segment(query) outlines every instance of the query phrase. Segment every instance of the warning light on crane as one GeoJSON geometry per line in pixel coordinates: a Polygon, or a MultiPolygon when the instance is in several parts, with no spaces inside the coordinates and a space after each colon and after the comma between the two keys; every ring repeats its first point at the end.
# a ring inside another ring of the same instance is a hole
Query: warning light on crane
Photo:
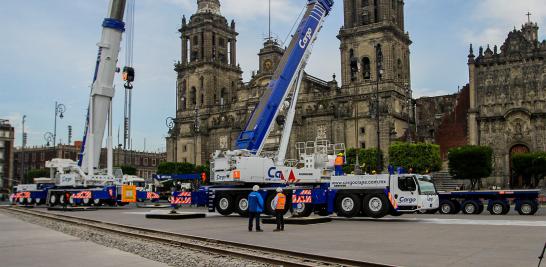
{"type": "Polygon", "coordinates": [[[129,82],[133,82],[135,78],[135,72],[134,68],[130,67],[124,67],[123,69],[122,78],[124,81],[129,82]]]}

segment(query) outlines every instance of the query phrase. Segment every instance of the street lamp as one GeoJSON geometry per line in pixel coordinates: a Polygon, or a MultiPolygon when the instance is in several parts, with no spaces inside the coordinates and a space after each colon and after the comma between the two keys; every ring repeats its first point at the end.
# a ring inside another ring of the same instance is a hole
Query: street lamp
{"type": "Polygon", "coordinates": [[[53,147],[56,147],[56,141],[57,123],[57,117],[59,117],[61,119],[65,118],[64,117],[64,115],[63,115],[66,110],[66,108],[64,104],[59,103],[55,102],[55,113],[54,124],[53,143],[53,147]]]}
{"type": "Polygon", "coordinates": [[[405,85],[405,91],[407,98],[407,140],[410,144],[412,141],[411,120],[412,97],[412,92],[410,88],[409,83],[406,82],[405,85]]]}
{"type": "Polygon", "coordinates": [[[46,142],[46,146],[49,147],[54,138],[54,134],[53,134],[50,132],[46,132],[44,135],[44,139],[46,142]]]}
{"type": "Polygon", "coordinates": [[[26,132],[25,134],[25,129],[26,115],[23,115],[22,120],[22,139],[21,154],[20,158],[21,164],[21,171],[20,176],[21,182],[24,178],[24,163],[25,157],[24,150],[26,145],[27,139],[26,132]]]}
{"type": "Polygon", "coordinates": [[[175,118],[171,117],[167,117],[165,121],[166,125],[169,130],[169,133],[171,141],[172,142],[174,143],[173,158],[172,158],[174,162],[177,162],[177,146],[176,135],[173,130],[175,126],[175,118]],[[174,139],[174,140],[171,139],[175,138],[174,139]]]}
{"type": "Polygon", "coordinates": [[[376,87],[375,98],[376,114],[377,140],[377,147],[378,151],[377,156],[377,169],[379,170],[381,163],[381,158],[380,153],[381,149],[380,144],[380,113],[379,88],[380,82],[382,78],[383,70],[382,66],[383,54],[381,48],[381,44],[376,44],[375,48],[376,50],[376,87]]]}

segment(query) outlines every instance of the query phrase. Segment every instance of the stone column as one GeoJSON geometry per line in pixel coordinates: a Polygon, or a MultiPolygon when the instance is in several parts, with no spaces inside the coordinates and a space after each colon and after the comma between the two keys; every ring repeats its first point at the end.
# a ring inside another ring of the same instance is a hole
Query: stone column
{"type": "Polygon", "coordinates": [[[188,60],[187,56],[188,52],[187,42],[188,40],[186,36],[182,36],[181,38],[182,42],[181,55],[182,63],[183,65],[187,64],[188,60]]]}
{"type": "Polygon", "coordinates": [[[478,113],[476,99],[476,68],[473,54],[469,58],[468,67],[469,65],[469,97],[470,103],[468,115],[468,143],[471,145],[479,145],[478,136],[478,125],[477,121],[478,113]]]}
{"type": "Polygon", "coordinates": [[[236,51],[236,39],[234,38],[230,40],[230,62],[232,66],[237,66],[236,51]]]}

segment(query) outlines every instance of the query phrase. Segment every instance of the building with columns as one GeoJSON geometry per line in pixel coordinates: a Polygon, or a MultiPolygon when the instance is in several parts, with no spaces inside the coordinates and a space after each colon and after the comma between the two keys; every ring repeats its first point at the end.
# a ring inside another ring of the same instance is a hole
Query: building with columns
{"type": "MultiPolygon", "coordinates": [[[[341,86],[334,75],[330,80],[324,80],[305,73],[299,98],[287,158],[296,158],[294,147],[296,142],[325,139],[335,143],[344,143],[349,147],[374,148],[379,144],[386,153],[391,142],[405,136],[413,112],[411,102],[409,54],[410,38],[404,30],[404,0],[344,0],[343,5],[345,20],[339,33],[341,61],[341,86]],[[379,43],[383,54],[383,71],[379,81],[376,69],[376,48],[379,43]],[[379,112],[379,129],[376,118],[379,112]]],[[[235,141],[259,100],[284,52],[280,45],[273,39],[266,40],[262,49],[258,51],[259,68],[247,83],[242,82],[242,72],[237,63],[236,24],[222,16],[220,2],[216,0],[197,0],[198,8],[188,21],[183,17],[181,23],[181,61],[175,65],[178,83],[176,92],[177,102],[176,114],[167,139],[167,160],[205,164],[215,150],[232,149],[235,141]]],[[[275,149],[280,139],[282,125],[276,125],[267,141],[265,149],[275,149]]],[[[323,34],[318,39],[334,38],[323,34]]]]}

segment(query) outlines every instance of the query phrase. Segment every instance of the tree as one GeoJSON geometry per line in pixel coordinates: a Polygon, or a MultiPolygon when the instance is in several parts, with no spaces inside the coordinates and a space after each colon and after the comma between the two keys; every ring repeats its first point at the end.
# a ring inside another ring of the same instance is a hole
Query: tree
{"type": "Polygon", "coordinates": [[[476,146],[468,145],[450,149],[448,152],[448,156],[450,173],[456,179],[467,179],[471,181],[471,190],[477,189],[479,189],[479,183],[480,179],[490,176],[492,171],[492,150],[490,147],[482,146],[476,146]]]}
{"type": "Polygon", "coordinates": [[[137,169],[135,167],[129,166],[120,166],[121,169],[124,175],[136,175],[137,173],[137,169]]]}
{"type": "Polygon", "coordinates": [[[30,169],[25,175],[25,179],[24,183],[33,183],[33,179],[36,178],[46,177],[50,177],[50,171],[47,169],[30,169]]]}
{"type": "Polygon", "coordinates": [[[367,149],[353,148],[349,148],[346,152],[346,163],[343,168],[345,173],[349,173],[353,172],[355,168],[356,158],[358,152],[358,162],[360,167],[363,172],[371,173],[374,170],[379,173],[383,170],[383,166],[382,162],[383,155],[379,150],[375,148],[367,149]],[[378,153],[381,160],[379,168],[375,165],[377,165],[378,153]]]}
{"type": "Polygon", "coordinates": [[[159,164],[157,172],[159,174],[188,174],[195,173],[195,169],[196,167],[194,164],[185,162],[179,163],[181,162],[163,162],[159,164]]]}
{"type": "Polygon", "coordinates": [[[538,186],[540,180],[546,176],[546,152],[536,152],[534,153],[526,153],[516,154],[512,156],[512,167],[514,175],[522,177],[524,182],[524,186],[529,187],[534,187],[538,186]]]}
{"type": "Polygon", "coordinates": [[[442,163],[440,155],[440,150],[439,146],[434,144],[420,143],[415,144],[402,142],[394,142],[389,148],[389,164],[396,168],[402,167],[409,171],[411,167],[413,173],[427,173],[437,171],[441,169],[441,165],[442,163]]]}

